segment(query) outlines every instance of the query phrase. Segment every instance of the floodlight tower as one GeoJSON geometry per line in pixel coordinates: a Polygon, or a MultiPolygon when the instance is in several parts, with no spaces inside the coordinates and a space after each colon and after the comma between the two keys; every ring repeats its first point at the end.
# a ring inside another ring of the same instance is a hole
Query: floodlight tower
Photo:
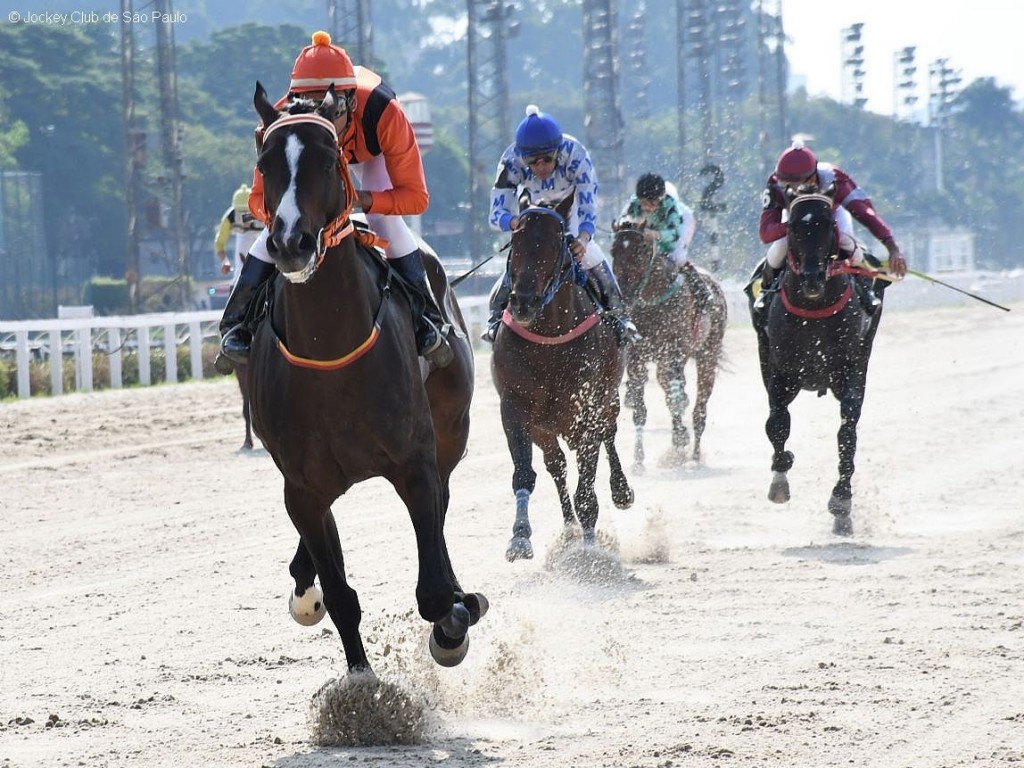
{"type": "Polygon", "coordinates": [[[333,41],[346,49],[355,64],[372,66],[373,49],[372,42],[372,19],[369,0],[327,0],[328,27],[333,41]]]}
{"type": "Polygon", "coordinates": [[[950,67],[948,58],[940,58],[929,64],[929,104],[930,122],[933,129],[936,179],[935,177],[936,190],[944,190],[943,169],[942,138],[949,117],[951,104],[957,93],[956,87],[961,81],[960,71],[950,67]]]}
{"type": "Polygon", "coordinates": [[[913,108],[918,99],[915,93],[917,86],[915,75],[917,68],[915,60],[916,46],[907,46],[894,53],[893,76],[893,119],[899,120],[903,117],[912,118],[913,108]]]}
{"type": "Polygon", "coordinates": [[[624,130],[619,90],[617,14],[615,0],[583,0],[583,72],[586,143],[598,172],[601,191],[599,205],[607,210],[601,219],[609,220],[623,203],[624,169],[623,164],[624,130]]]}
{"type": "Polygon", "coordinates": [[[489,192],[498,160],[509,142],[511,133],[506,44],[507,39],[517,34],[519,24],[511,19],[515,6],[502,0],[467,0],[468,20],[467,37],[469,171],[470,258],[479,259],[493,240],[486,222],[489,205],[489,192]]]}
{"type": "Polygon", "coordinates": [[[864,46],[862,42],[862,31],[865,23],[859,22],[842,29],[840,43],[842,74],[842,102],[847,103],[858,109],[864,109],[868,100],[864,95],[864,87],[866,72],[864,68],[864,46]]]}

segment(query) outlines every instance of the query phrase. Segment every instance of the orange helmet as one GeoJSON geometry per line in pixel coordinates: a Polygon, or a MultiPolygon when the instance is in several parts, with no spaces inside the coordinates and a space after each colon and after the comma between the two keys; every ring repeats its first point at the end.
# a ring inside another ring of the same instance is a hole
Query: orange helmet
{"type": "Polygon", "coordinates": [[[809,177],[817,168],[817,159],[814,153],[800,142],[795,142],[792,146],[784,151],[779,157],[776,168],[775,173],[779,180],[784,183],[797,183],[809,177]]]}
{"type": "Polygon", "coordinates": [[[312,44],[304,48],[295,61],[291,75],[290,92],[295,93],[326,90],[332,83],[337,92],[354,89],[356,82],[354,67],[350,58],[343,48],[332,44],[330,35],[324,31],[316,31],[312,37],[312,44]]]}

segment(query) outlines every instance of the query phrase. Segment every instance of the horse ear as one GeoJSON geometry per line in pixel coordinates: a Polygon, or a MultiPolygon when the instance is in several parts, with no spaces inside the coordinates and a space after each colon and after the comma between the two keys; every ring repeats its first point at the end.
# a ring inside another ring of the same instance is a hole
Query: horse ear
{"type": "Polygon", "coordinates": [[[259,81],[257,81],[254,96],[254,106],[263,123],[264,127],[268,126],[278,118],[279,113],[270,102],[265,89],[259,81]]]}
{"type": "Polygon", "coordinates": [[[317,108],[317,114],[326,119],[333,122],[336,116],[336,106],[337,102],[335,94],[334,84],[331,83],[322,102],[317,108]]]}
{"type": "Polygon", "coordinates": [[[531,206],[531,197],[529,191],[524,189],[520,195],[518,200],[519,206],[519,210],[522,211],[527,208],[531,206]]]}
{"type": "Polygon", "coordinates": [[[571,193],[557,205],[556,210],[563,218],[568,219],[575,199],[575,189],[573,189],[571,193]]]}

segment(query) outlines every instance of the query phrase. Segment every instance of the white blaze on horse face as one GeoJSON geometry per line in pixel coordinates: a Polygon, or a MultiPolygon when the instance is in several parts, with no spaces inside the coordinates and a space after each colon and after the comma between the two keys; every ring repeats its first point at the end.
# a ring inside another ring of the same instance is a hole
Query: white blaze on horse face
{"type": "Polygon", "coordinates": [[[296,182],[299,159],[304,148],[303,144],[296,135],[292,134],[287,137],[285,151],[289,172],[289,184],[279,203],[276,215],[283,225],[282,237],[286,240],[291,236],[300,218],[300,212],[297,204],[296,187],[296,182]]]}

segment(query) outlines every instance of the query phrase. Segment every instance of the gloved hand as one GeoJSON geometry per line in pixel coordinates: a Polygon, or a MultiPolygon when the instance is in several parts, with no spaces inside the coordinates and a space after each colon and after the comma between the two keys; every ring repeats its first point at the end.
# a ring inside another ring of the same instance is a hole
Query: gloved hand
{"type": "Polygon", "coordinates": [[[577,260],[581,260],[585,254],[587,245],[591,238],[590,234],[587,232],[580,232],[576,238],[574,238],[569,247],[572,254],[577,260]]]}
{"type": "Polygon", "coordinates": [[[659,230],[651,229],[644,229],[644,238],[646,242],[652,243],[659,242],[661,234],[659,230]]]}
{"type": "Polygon", "coordinates": [[[888,250],[889,259],[887,271],[899,278],[905,277],[907,270],[907,262],[893,236],[881,242],[888,250]]]}
{"type": "Polygon", "coordinates": [[[220,270],[222,274],[226,274],[230,273],[232,266],[230,261],[227,257],[226,251],[218,251],[217,254],[221,261],[220,270]]]}

